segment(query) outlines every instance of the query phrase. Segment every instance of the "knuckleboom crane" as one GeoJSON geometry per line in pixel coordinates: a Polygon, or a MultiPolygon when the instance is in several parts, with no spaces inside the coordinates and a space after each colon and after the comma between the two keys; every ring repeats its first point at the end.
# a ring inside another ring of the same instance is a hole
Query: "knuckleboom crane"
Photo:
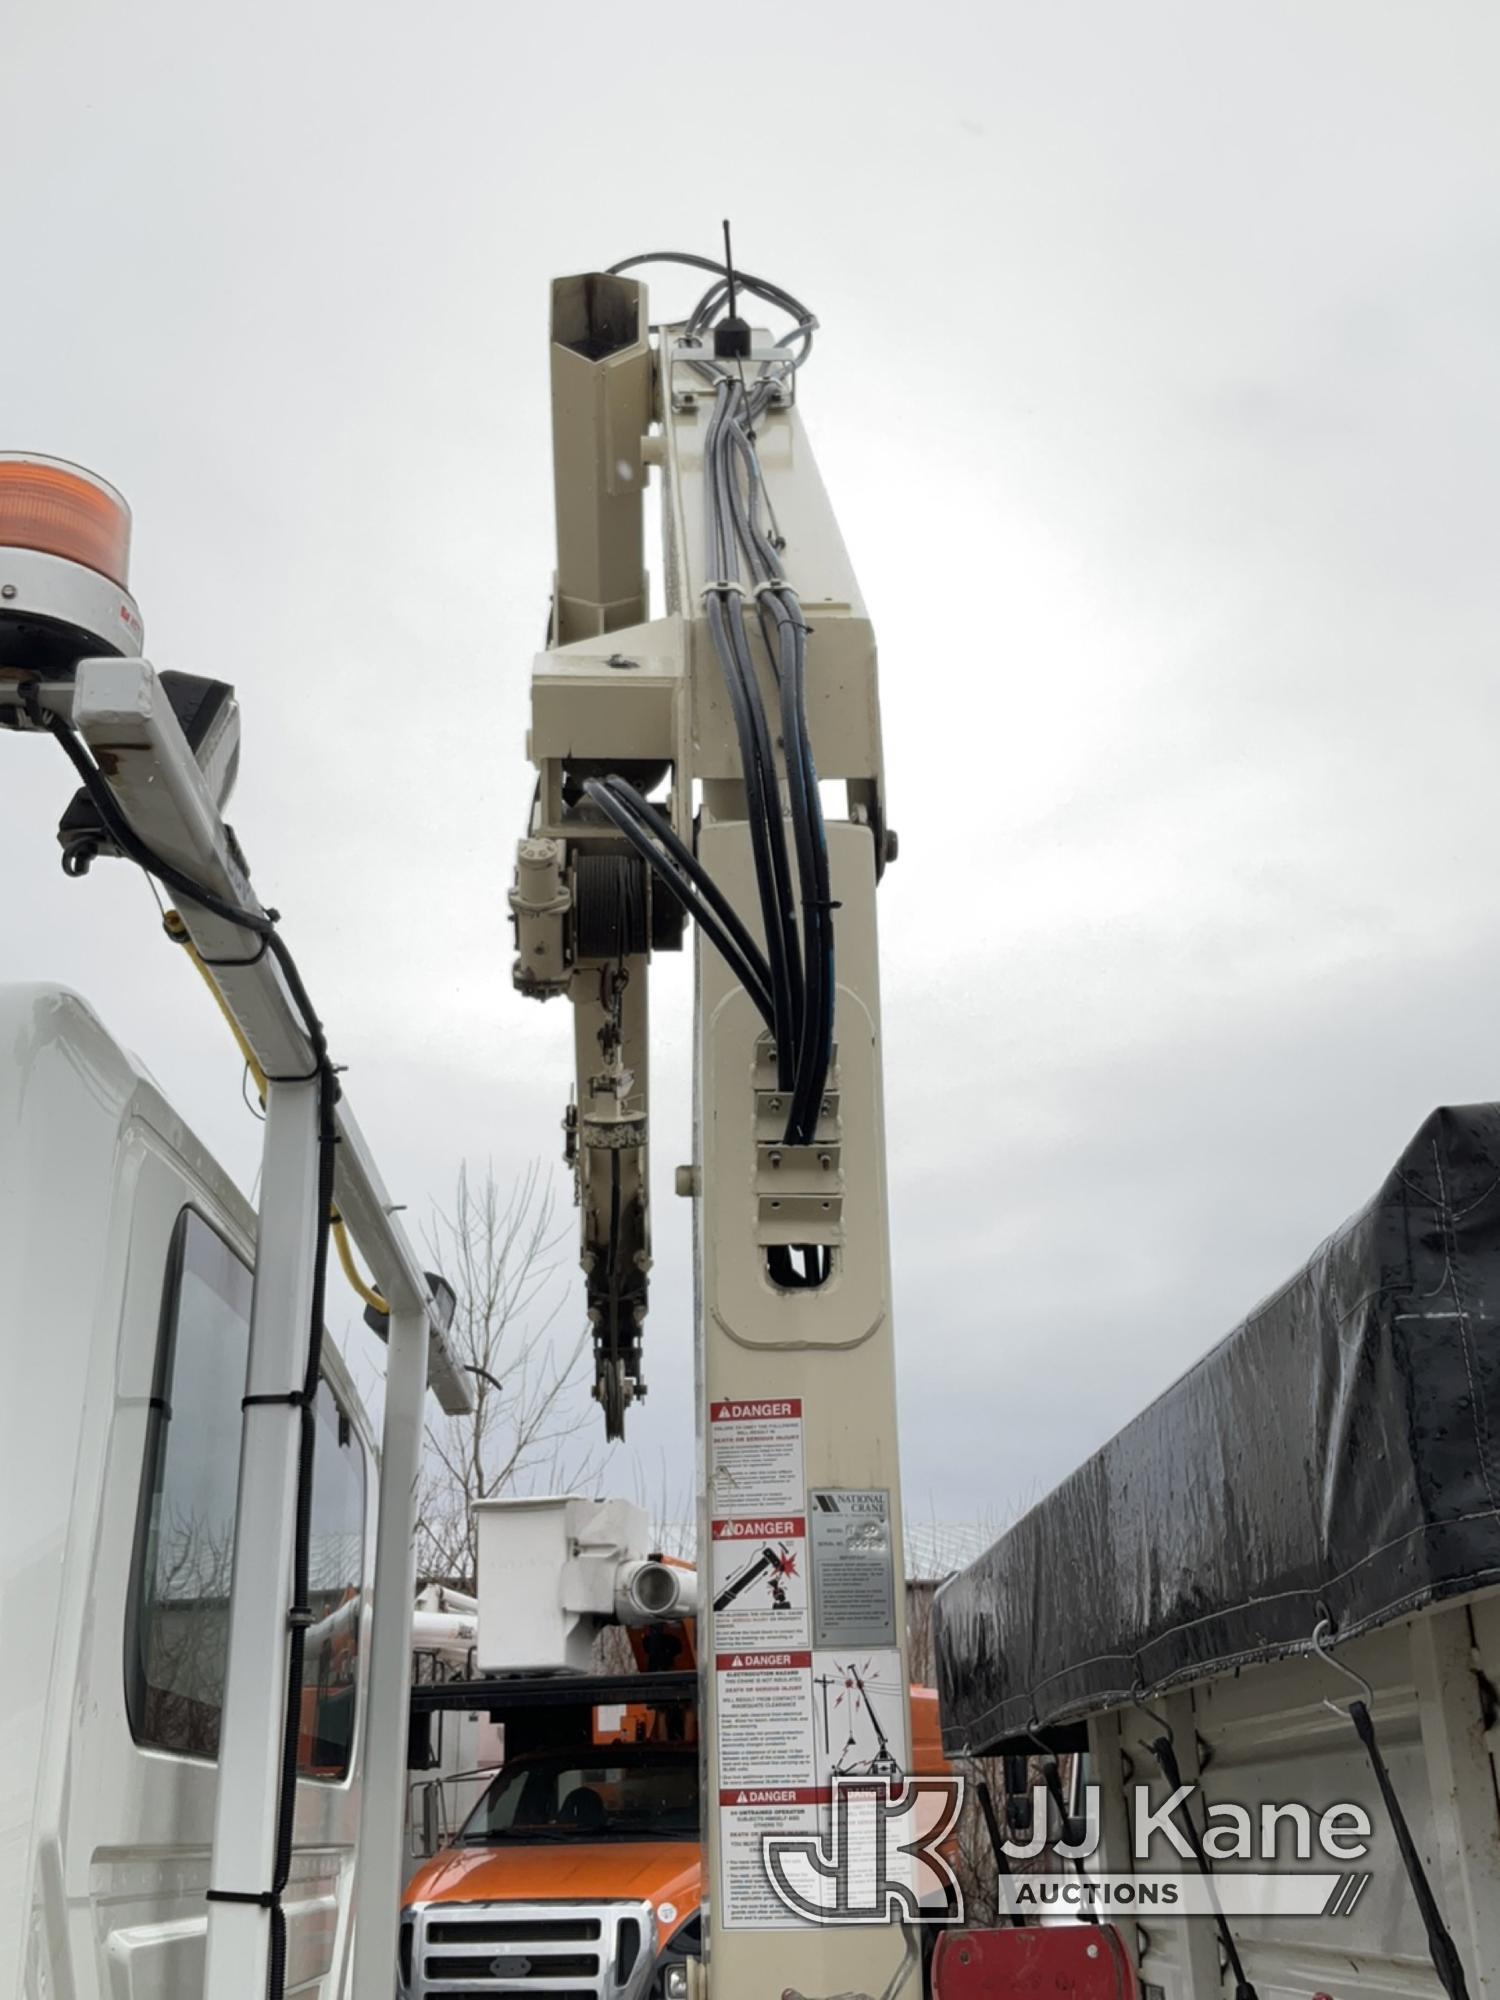
{"type": "MultiPolygon", "coordinates": [[[[575,1179],[598,1399],[611,1438],[646,1389],[642,1358],[649,1265],[647,990],[651,954],[696,938],[694,1146],[676,1189],[695,1201],[701,1541],[706,1551],[722,1526],[791,1551],[815,1512],[862,1508],[859,1584],[840,1583],[836,1540],[824,1564],[789,1563],[802,1580],[757,1626],[730,1625],[751,1599],[731,1587],[743,1548],[705,1596],[720,1600],[702,1657],[708,1868],[707,1979],[715,2000],[890,1988],[910,1961],[888,1925],[801,1926],[755,1884],[758,1825],[741,1780],[775,1769],[769,1734],[759,1767],[755,1719],[771,1702],[740,1703],[733,1744],[719,1728],[721,1686],[768,1655],[727,1650],[786,1631],[796,1660],[851,1638],[887,1640],[894,1686],[906,1687],[876,940],[876,888],[896,845],[886,826],[874,636],[801,421],[798,397],[817,321],[787,290],[733,269],[726,232],[724,260],[661,252],[553,283],[550,328],[557,552],[549,641],[532,674],[529,750],[539,778],[512,890],[521,992],[572,1001],[577,1080],[564,1125],[575,1179]],[[706,290],[683,321],[652,327],[639,268],[658,262],[706,273],[706,290]],[[644,567],[644,487],[651,468],[660,471],[665,606],[651,618],[644,567]],[[761,1412],[783,1419],[771,1454],[742,1441],[761,1412]],[[768,332],[741,316],[742,299],[776,320],[768,332]]],[[[891,1766],[902,1768],[910,1732],[904,1704],[889,1741],[891,1766]]]]}

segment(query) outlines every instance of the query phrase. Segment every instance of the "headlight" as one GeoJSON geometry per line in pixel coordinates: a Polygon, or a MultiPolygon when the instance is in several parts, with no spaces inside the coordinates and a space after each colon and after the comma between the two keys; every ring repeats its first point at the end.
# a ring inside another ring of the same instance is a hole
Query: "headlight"
{"type": "Polygon", "coordinates": [[[687,2000],[688,1992],[688,1971],[686,1962],[679,1960],[669,1964],[665,1969],[664,1982],[664,1992],[665,2000],[687,2000]]]}

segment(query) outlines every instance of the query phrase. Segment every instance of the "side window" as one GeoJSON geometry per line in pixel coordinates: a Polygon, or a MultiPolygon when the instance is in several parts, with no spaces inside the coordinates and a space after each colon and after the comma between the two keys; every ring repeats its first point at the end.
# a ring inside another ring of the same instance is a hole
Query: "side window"
{"type": "Polygon", "coordinates": [[[127,1648],[127,1706],[137,1742],[208,1760],[217,1756],[225,1671],[239,1462],[241,1409],[247,1370],[252,1282],[250,1271],[198,1214],[186,1209],[178,1220],[168,1269],[138,1524],[127,1648]]]}
{"type": "Polygon", "coordinates": [[[315,1411],[316,1428],[309,1563],[309,1601],[316,1621],[308,1630],[305,1650],[301,1725],[299,1735],[299,1771],[306,1776],[341,1778],[348,1772],[353,1752],[362,1595],[366,1482],[365,1454],[357,1434],[325,1382],[320,1384],[315,1411]]]}
{"type": "MultiPolygon", "coordinates": [[[[224,1689],[240,1450],[241,1404],[247,1373],[252,1285],[251,1271],[198,1214],[185,1209],[175,1232],[167,1275],[136,1541],[126,1645],[126,1703],[134,1737],[145,1746],[210,1760],[217,1757],[224,1689]]],[[[325,1381],[316,1401],[309,1586],[315,1622],[307,1633],[298,1769],[305,1776],[339,1778],[348,1771],[354,1736],[363,1561],[366,1466],[362,1445],[325,1381]]]]}

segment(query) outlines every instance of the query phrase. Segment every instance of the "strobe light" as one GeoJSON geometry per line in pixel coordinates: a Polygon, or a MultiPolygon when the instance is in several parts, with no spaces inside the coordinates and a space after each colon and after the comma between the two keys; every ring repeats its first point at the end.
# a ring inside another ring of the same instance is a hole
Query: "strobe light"
{"type": "Polygon", "coordinates": [[[52,678],[70,673],[80,659],[105,655],[139,657],[143,642],[142,621],[127,587],[131,518],[126,502],[108,483],[80,467],[36,454],[0,453],[0,668],[28,669],[52,678]]]}

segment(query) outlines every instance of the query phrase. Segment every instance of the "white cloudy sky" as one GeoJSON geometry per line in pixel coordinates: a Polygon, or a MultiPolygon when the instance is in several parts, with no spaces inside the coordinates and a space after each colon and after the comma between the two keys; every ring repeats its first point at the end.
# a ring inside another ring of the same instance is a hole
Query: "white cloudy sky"
{"type": "MultiPolygon", "coordinates": [[[[245,763],[232,815],[313,985],[391,1185],[419,1214],[467,1156],[508,1176],[555,1152],[568,1068],[566,1015],[512,997],[504,894],[531,781],[522,750],[526,686],[551,568],[544,313],[548,277],[656,246],[712,248],[719,215],[736,217],[741,255],[812,302],[825,324],[803,403],[881,637],[890,800],[903,851],[882,892],[893,1225],[907,1505],[920,1515],[992,1517],[1056,1480],[1197,1354],[1366,1195],[1432,1104],[1490,1096],[1500,1084],[1496,600],[1500,179],[1493,115],[1500,28],[1492,7],[1449,0],[806,5],[767,12],[319,1],[295,7],[21,0],[5,28],[3,439],[92,464],[128,493],[151,659],[235,681],[245,710],[245,763]]],[[[84,990],[248,1184],[258,1144],[220,1028],[153,927],[148,890],[120,868],[66,884],[51,839],[69,776],[40,743],[3,750],[7,862],[0,977],[53,977],[84,990]]],[[[683,1491],[691,1376],[687,1216],[669,1176],[687,1150],[687,984],[678,966],[661,980],[653,1393],[607,1483],[683,1491]]],[[[661,277],[659,311],[690,295],[661,277]]]]}

